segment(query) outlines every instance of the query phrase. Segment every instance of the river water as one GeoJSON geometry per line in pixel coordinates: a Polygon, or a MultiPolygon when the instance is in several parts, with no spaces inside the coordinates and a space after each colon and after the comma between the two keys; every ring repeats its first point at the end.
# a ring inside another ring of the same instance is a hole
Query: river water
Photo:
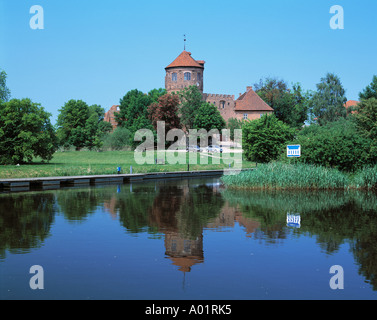
{"type": "Polygon", "coordinates": [[[160,180],[128,184],[54,190],[0,194],[0,300],[17,299],[57,299],[200,300],[305,299],[377,299],[377,194],[357,192],[265,192],[228,190],[216,179],[160,180]]]}

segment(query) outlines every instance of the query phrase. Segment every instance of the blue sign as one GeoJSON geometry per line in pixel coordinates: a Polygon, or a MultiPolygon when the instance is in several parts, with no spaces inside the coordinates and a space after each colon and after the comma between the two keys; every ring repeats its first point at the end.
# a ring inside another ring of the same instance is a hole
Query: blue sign
{"type": "Polygon", "coordinates": [[[287,157],[301,157],[301,146],[299,145],[291,145],[287,146],[287,157]]]}

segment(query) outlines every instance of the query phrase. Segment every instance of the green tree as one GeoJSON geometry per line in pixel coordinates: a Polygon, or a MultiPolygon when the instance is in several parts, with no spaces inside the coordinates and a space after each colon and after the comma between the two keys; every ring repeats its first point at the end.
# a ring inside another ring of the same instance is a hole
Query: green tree
{"type": "Polygon", "coordinates": [[[360,100],[366,100],[372,98],[373,98],[377,99],[377,75],[374,75],[372,80],[371,84],[366,87],[363,91],[359,93],[359,96],[360,100]]]}
{"type": "Polygon", "coordinates": [[[152,101],[152,103],[158,102],[159,98],[167,94],[167,90],[162,88],[156,89],[157,88],[153,89],[148,92],[148,96],[150,96],[152,101]]]}
{"type": "Polygon", "coordinates": [[[293,139],[294,133],[294,129],[278,119],[275,115],[265,115],[259,119],[251,121],[245,121],[242,128],[243,142],[243,148],[246,158],[251,161],[255,161],[259,163],[267,163],[278,158],[287,141],[293,139]]]}
{"type": "MultiPolygon", "coordinates": [[[[254,84],[254,88],[256,93],[270,106],[274,109],[278,109],[279,103],[282,98],[283,98],[284,94],[289,92],[289,88],[287,83],[283,80],[275,78],[268,77],[264,79],[260,79],[259,83],[254,84]]],[[[278,114],[275,115],[279,118],[278,114]]]]}
{"type": "Polygon", "coordinates": [[[53,155],[56,150],[57,141],[53,127],[50,121],[51,114],[47,113],[40,104],[34,103],[29,99],[17,100],[19,99],[13,99],[8,102],[2,103],[0,106],[0,164],[17,164],[32,161],[34,157],[40,157],[44,160],[51,160],[53,155]]]}
{"type": "Polygon", "coordinates": [[[321,126],[329,122],[335,121],[346,117],[346,111],[345,104],[347,100],[345,96],[345,91],[342,85],[339,77],[332,73],[328,73],[324,78],[323,77],[318,85],[317,83],[317,91],[313,95],[310,102],[312,112],[321,126]]]}
{"type": "Polygon", "coordinates": [[[203,102],[197,111],[195,117],[193,125],[193,129],[204,129],[208,132],[213,129],[217,129],[219,132],[226,127],[226,123],[220,113],[218,109],[215,105],[209,103],[203,102]]]}
{"type": "Polygon", "coordinates": [[[259,83],[254,85],[257,94],[270,106],[274,109],[274,113],[278,119],[288,124],[293,127],[301,127],[307,119],[309,106],[308,104],[309,98],[309,93],[303,91],[301,85],[298,83],[293,84],[291,90],[288,84],[284,80],[280,80],[276,78],[267,78],[263,80],[261,79],[259,83]]]}
{"type": "Polygon", "coordinates": [[[131,136],[131,144],[135,147],[141,143],[138,141],[134,141],[135,133],[139,130],[144,129],[151,130],[156,137],[156,133],[153,127],[152,123],[148,109],[150,105],[157,102],[160,97],[167,93],[165,89],[153,89],[146,94],[136,89],[133,90],[128,91],[124,97],[120,101],[119,112],[115,114],[115,118],[118,124],[123,127],[129,129],[131,136]]]}
{"type": "Polygon", "coordinates": [[[112,127],[110,123],[104,121],[104,117],[105,111],[101,106],[97,105],[93,105],[89,107],[89,115],[86,121],[85,126],[85,132],[87,139],[85,146],[91,150],[95,148],[100,148],[103,143],[103,138],[105,134],[112,131],[112,127]]]}
{"type": "Polygon", "coordinates": [[[145,129],[145,130],[149,130],[154,133],[155,138],[155,142],[157,141],[156,138],[156,132],[149,118],[142,116],[134,120],[133,124],[129,127],[129,129],[131,133],[131,144],[133,147],[137,147],[142,142],[138,141],[135,141],[135,134],[137,131],[145,129]]]}
{"type": "Polygon", "coordinates": [[[237,129],[242,129],[243,120],[241,120],[234,118],[229,118],[227,124],[227,129],[229,129],[230,133],[230,138],[233,142],[234,138],[234,131],[237,129]]]}
{"type": "Polygon", "coordinates": [[[5,71],[3,70],[1,70],[0,75],[0,104],[1,102],[1,101],[6,102],[9,100],[10,96],[10,91],[8,87],[6,85],[6,79],[7,75],[5,71]]]}
{"type": "Polygon", "coordinates": [[[128,91],[124,97],[120,101],[119,112],[115,113],[115,118],[119,126],[123,126],[129,128],[133,126],[135,121],[140,123],[139,118],[143,118],[143,122],[149,118],[148,107],[153,103],[157,102],[160,96],[166,94],[166,90],[162,89],[155,89],[151,90],[148,94],[146,94],[136,89],[133,90],[128,91]]]}
{"type": "Polygon", "coordinates": [[[89,107],[84,101],[80,100],[74,100],[72,99],[65,103],[65,104],[59,111],[57,122],[57,134],[59,141],[59,145],[66,147],[72,146],[76,147],[76,150],[80,150],[82,148],[86,146],[86,140],[87,136],[85,132],[86,122],[88,118],[89,114],[89,107]]]}
{"type": "Polygon", "coordinates": [[[203,98],[202,94],[199,89],[195,86],[185,87],[181,92],[180,90],[179,94],[181,102],[179,109],[181,120],[182,125],[184,126],[186,130],[193,129],[194,127],[194,123],[197,111],[202,106],[203,98]]]}
{"type": "Polygon", "coordinates": [[[104,109],[97,105],[88,106],[87,103],[81,100],[69,100],[59,111],[57,122],[57,133],[59,140],[59,145],[65,147],[74,146],[78,150],[85,147],[91,149],[100,147],[102,143],[102,138],[105,133],[111,131],[111,125],[103,121],[105,112],[104,109]]]}
{"type": "Polygon", "coordinates": [[[369,161],[372,164],[377,161],[377,98],[372,97],[366,100],[362,100],[357,106],[353,118],[355,121],[358,129],[360,133],[361,137],[370,142],[369,161]]]}

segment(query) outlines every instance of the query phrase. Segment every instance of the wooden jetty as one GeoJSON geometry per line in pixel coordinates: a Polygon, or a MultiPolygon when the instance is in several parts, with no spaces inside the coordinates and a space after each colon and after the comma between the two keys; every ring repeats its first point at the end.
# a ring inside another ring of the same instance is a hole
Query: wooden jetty
{"type": "Polygon", "coordinates": [[[34,178],[8,179],[0,179],[0,190],[9,191],[26,191],[38,189],[46,190],[57,189],[62,187],[109,184],[121,184],[135,181],[139,181],[155,179],[170,179],[174,178],[178,179],[200,177],[218,177],[223,175],[225,171],[230,171],[228,170],[210,170],[206,171],[193,171],[171,172],[148,173],[132,174],[101,175],[81,176],[46,177],[34,178]]]}

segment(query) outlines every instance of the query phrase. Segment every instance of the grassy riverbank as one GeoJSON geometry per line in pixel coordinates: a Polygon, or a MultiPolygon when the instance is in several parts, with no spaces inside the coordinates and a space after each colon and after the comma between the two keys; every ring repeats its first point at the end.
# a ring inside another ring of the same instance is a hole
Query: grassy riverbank
{"type": "Polygon", "coordinates": [[[359,172],[352,174],[345,173],[335,169],[303,164],[294,164],[294,165],[279,163],[271,163],[269,164],[259,164],[257,170],[242,172],[237,175],[231,175],[222,177],[222,181],[224,185],[230,188],[247,189],[270,189],[293,190],[305,189],[310,190],[324,190],[359,189],[377,189],[377,166],[370,168],[365,168],[359,172]]]}
{"type": "MultiPolygon", "coordinates": [[[[12,165],[4,165],[0,166],[0,179],[23,178],[69,176],[117,174],[117,167],[121,167],[124,174],[130,173],[130,167],[132,166],[132,173],[168,172],[185,171],[189,170],[187,164],[166,164],[140,165],[136,163],[133,151],[108,151],[104,152],[86,151],[71,151],[67,152],[57,152],[49,163],[43,163],[40,159],[36,159],[30,164],[26,164],[18,166],[12,165]]],[[[217,170],[229,168],[221,159],[219,154],[210,155],[204,154],[197,154],[197,164],[190,164],[189,171],[210,170],[217,170]],[[208,158],[208,164],[205,163],[208,158]]],[[[244,160],[241,165],[245,168],[250,168],[255,167],[255,164],[244,160]]],[[[186,163],[189,163],[189,155],[187,152],[186,157],[186,163]]]]}

